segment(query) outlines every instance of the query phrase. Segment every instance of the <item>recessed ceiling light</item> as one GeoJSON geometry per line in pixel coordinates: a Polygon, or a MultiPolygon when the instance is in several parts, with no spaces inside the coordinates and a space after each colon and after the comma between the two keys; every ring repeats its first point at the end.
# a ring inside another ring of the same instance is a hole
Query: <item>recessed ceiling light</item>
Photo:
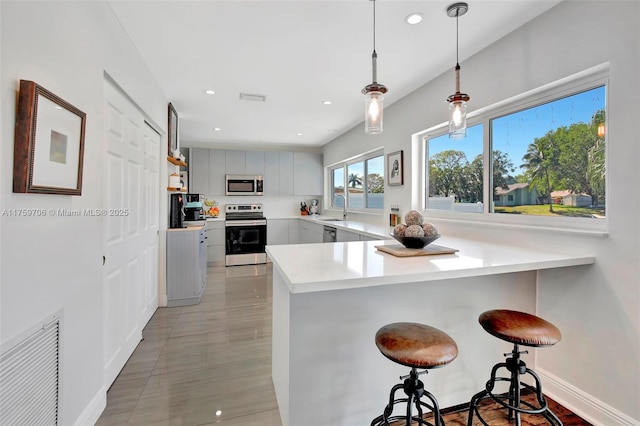
{"type": "Polygon", "coordinates": [[[206,94],[210,95],[214,95],[215,93],[215,91],[211,89],[208,89],[204,91],[206,94]]]}
{"type": "Polygon", "coordinates": [[[405,22],[411,25],[414,25],[420,23],[423,19],[423,14],[421,13],[417,13],[417,12],[409,15],[405,18],[405,22]]]}
{"type": "Polygon", "coordinates": [[[303,135],[300,131],[299,133],[298,131],[297,136],[302,136],[303,135]]]}
{"type": "Polygon", "coordinates": [[[222,129],[218,127],[216,127],[215,126],[214,131],[219,131],[222,129]]]}
{"type": "Polygon", "coordinates": [[[329,100],[326,100],[322,102],[324,103],[322,104],[326,105],[330,105],[333,103],[329,100]]]}

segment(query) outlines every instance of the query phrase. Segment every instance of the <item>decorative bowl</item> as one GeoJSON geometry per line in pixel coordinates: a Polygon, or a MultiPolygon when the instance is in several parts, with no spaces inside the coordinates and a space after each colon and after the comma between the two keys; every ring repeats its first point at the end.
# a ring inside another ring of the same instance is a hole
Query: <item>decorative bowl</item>
{"type": "Polygon", "coordinates": [[[398,236],[391,233],[390,235],[402,244],[407,248],[416,249],[421,249],[438,239],[441,235],[439,234],[431,236],[419,237],[412,237],[398,236]]]}

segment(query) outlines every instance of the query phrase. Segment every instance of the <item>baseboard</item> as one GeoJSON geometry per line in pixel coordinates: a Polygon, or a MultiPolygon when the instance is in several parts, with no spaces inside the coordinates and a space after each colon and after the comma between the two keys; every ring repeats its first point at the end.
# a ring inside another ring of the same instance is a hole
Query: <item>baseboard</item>
{"type": "Polygon", "coordinates": [[[79,426],[84,426],[95,425],[102,413],[106,407],[107,401],[107,390],[103,385],[90,402],[82,413],[74,423],[74,425],[79,426]]]}
{"type": "Polygon", "coordinates": [[[584,419],[595,425],[618,426],[640,426],[640,420],[634,419],[614,408],[553,375],[537,366],[536,371],[541,378],[543,385],[544,394],[548,396],[567,408],[584,419]]]}

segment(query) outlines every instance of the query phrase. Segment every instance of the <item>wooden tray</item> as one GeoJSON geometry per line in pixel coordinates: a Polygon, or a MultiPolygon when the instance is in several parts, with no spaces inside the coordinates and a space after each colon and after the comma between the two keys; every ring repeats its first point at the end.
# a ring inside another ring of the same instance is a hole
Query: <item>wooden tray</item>
{"type": "Polygon", "coordinates": [[[377,250],[399,257],[407,257],[422,256],[446,254],[452,254],[458,252],[459,250],[433,244],[431,244],[421,249],[410,249],[400,245],[381,245],[375,246],[377,250]]]}

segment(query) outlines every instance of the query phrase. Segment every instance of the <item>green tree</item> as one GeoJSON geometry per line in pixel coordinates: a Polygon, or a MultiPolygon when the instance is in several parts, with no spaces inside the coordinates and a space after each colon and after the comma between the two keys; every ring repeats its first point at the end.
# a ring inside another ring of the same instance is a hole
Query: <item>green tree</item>
{"type": "Polygon", "coordinates": [[[384,193],[384,179],[381,175],[376,173],[368,174],[367,181],[367,193],[384,193]]]}
{"type": "Polygon", "coordinates": [[[461,200],[470,203],[483,202],[483,158],[482,154],[478,154],[470,163],[466,164],[463,170],[463,175],[462,180],[465,184],[458,190],[461,200]]]}
{"type": "Polygon", "coordinates": [[[362,179],[358,174],[354,173],[353,173],[348,175],[348,186],[349,184],[352,188],[361,187],[363,183],[362,179]]]}
{"type": "Polygon", "coordinates": [[[604,110],[599,110],[594,115],[591,125],[597,137],[596,141],[592,147],[588,151],[587,176],[588,181],[593,191],[592,196],[592,201],[594,205],[598,206],[601,197],[604,201],[605,195],[606,162],[605,160],[606,144],[604,136],[605,122],[605,114],[604,110]],[[603,133],[599,134],[598,126],[602,126],[603,133]]]}
{"type": "Polygon", "coordinates": [[[553,131],[549,131],[545,136],[535,139],[529,146],[527,152],[523,157],[523,163],[520,167],[525,169],[525,173],[529,179],[529,186],[537,188],[540,193],[548,198],[549,204],[549,211],[553,213],[553,201],[551,196],[554,180],[553,174],[557,167],[557,149],[553,141],[553,131]]]}
{"type": "Polygon", "coordinates": [[[515,171],[515,167],[507,155],[498,150],[494,150],[493,153],[492,165],[493,173],[493,194],[495,194],[498,187],[505,189],[508,189],[508,185],[514,182],[515,178],[510,174],[515,171]]]}
{"type": "Polygon", "coordinates": [[[597,138],[596,132],[592,125],[584,123],[575,123],[568,127],[561,127],[555,130],[553,138],[557,145],[558,149],[557,168],[558,184],[562,189],[566,189],[578,194],[583,193],[593,194],[593,190],[589,182],[587,170],[589,159],[589,150],[595,145],[597,138]]]}
{"type": "Polygon", "coordinates": [[[463,172],[467,162],[466,156],[463,151],[451,150],[447,150],[434,155],[429,159],[429,170],[430,196],[443,196],[447,197],[454,194],[459,196],[463,185],[463,172]]]}

